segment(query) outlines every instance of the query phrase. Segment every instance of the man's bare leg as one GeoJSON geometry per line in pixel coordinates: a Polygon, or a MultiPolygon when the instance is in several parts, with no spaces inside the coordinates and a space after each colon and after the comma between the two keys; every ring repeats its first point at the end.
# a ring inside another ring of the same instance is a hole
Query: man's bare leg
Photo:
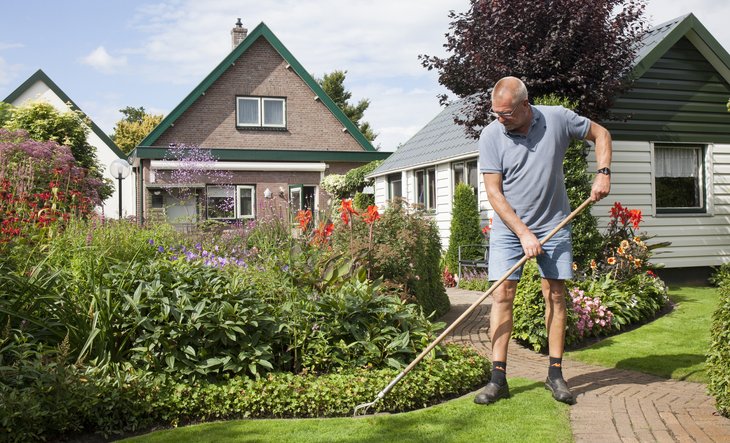
{"type": "Polygon", "coordinates": [[[565,331],[567,317],[565,295],[565,284],[563,280],[555,280],[542,278],[542,290],[545,301],[545,317],[549,348],[550,364],[545,385],[552,393],[555,399],[562,402],[572,404],[574,399],[562,375],[562,359],[564,351],[565,331]]]}

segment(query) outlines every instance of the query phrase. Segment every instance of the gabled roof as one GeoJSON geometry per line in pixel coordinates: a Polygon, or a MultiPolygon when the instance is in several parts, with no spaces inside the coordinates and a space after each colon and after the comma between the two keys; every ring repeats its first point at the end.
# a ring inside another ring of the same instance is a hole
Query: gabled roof
{"type": "MultiPolygon", "coordinates": [[[[466,157],[477,154],[477,141],[466,134],[463,127],[454,122],[453,114],[460,112],[468,102],[468,97],[453,102],[404,144],[368,176],[373,177],[466,157]]],[[[696,18],[693,14],[688,14],[653,27],[644,34],[635,58],[632,78],[639,78],[684,36],[691,41],[720,74],[730,83],[730,55],[696,18]]]]}
{"type": "MultiPolygon", "coordinates": [[[[56,84],[40,69],[39,69],[17,88],[6,97],[3,101],[7,103],[11,103],[19,97],[37,82],[43,82],[57,96],[65,103],[70,104],[72,108],[82,111],[56,84]]],[[[120,158],[126,159],[127,155],[123,153],[115,143],[89,118],[88,120],[91,130],[120,158]]]]}
{"type": "Polygon", "coordinates": [[[251,47],[256,40],[263,38],[278,52],[291,68],[313,91],[321,101],[340,122],[362,147],[364,151],[377,152],[370,142],[365,138],[359,130],[339,108],[266,25],[262,22],[248,34],[246,38],[228,55],[216,67],[181,103],[177,105],[145,139],[140,142],[139,147],[152,147],[159,137],[212,85],[251,47]]]}
{"type": "Polygon", "coordinates": [[[642,36],[641,45],[634,62],[633,78],[638,78],[643,74],[673,46],[683,37],[687,37],[728,82],[730,82],[730,55],[692,13],[665,22],[650,29],[642,36]]]}

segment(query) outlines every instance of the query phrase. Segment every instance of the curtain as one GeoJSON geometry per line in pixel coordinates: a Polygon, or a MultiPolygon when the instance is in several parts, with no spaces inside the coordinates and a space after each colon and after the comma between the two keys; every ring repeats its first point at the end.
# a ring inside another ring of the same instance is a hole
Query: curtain
{"type": "Polygon", "coordinates": [[[699,176],[698,167],[700,163],[700,157],[701,149],[697,148],[667,147],[655,147],[655,171],[657,177],[691,177],[695,178],[699,176]]]}

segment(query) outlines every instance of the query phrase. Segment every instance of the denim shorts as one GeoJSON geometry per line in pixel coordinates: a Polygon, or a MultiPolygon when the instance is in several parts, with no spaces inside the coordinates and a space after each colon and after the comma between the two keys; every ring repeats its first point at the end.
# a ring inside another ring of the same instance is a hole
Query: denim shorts
{"type": "MultiPolygon", "coordinates": [[[[557,280],[565,280],[573,277],[573,262],[571,232],[569,225],[557,232],[543,247],[544,253],[535,257],[542,277],[557,280]]],[[[522,246],[517,236],[509,230],[498,232],[492,232],[490,236],[489,257],[489,281],[497,281],[525,256],[522,246]]],[[[521,267],[509,276],[507,280],[519,280],[522,273],[521,267]]],[[[541,241],[544,236],[537,236],[541,241]]]]}

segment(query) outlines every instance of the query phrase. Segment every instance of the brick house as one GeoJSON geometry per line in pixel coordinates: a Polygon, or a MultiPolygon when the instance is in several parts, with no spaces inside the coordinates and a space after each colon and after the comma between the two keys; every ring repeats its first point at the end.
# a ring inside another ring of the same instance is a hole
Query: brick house
{"type": "Polygon", "coordinates": [[[269,210],[283,215],[307,207],[315,212],[326,209],[328,196],[318,185],[326,175],[343,173],[374,160],[387,158],[390,153],[376,150],[263,22],[248,33],[239,20],[231,32],[233,49],[213,70],[138,146],[132,154],[132,164],[143,173],[137,175],[137,211],[141,220],[162,214],[168,222],[187,224],[206,219],[225,220],[255,219],[269,210]],[[171,145],[201,147],[215,159],[198,163],[170,157],[171,145]]]}

